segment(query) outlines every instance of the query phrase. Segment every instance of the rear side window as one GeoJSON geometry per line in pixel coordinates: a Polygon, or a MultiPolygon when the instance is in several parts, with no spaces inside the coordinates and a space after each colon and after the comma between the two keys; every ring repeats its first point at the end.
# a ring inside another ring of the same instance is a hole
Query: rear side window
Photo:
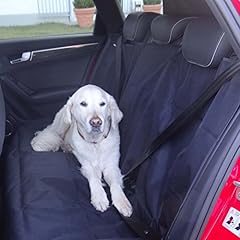
{"type": "Polygon", "coordinates": [[[121,4],[124,15],[126,16],[131,13],[134,12],[144,11],[145,12],[151,12],[162,13],[162,0],[121,0],[121,4]]]}
{"type": "Polygon", "coordinates": [[[48,36],[54,35],[84,33],[82,34],[93,33],[93,28],[95,20],[96,10],[92,0],[2,0],[0,3],[0,39],[7,39],[31,37],[48,36]]]}

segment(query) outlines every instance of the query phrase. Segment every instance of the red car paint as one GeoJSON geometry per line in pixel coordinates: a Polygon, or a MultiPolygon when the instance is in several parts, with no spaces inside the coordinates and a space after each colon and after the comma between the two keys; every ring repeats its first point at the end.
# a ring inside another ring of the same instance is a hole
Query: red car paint
{"type": "Polygon", "coordinates": [[[236,164],[233,169],[218,199],[209,219],[207,225],[203,234],[201,238],[201,240],[239,240],[240,238],[224,227],[222,225],[224,220],[227,215],[230,208],[231,207],[232,207],[240,211],[240,200],[237,199],[236,194],[240,193],[240,189],[238,188],[234,185],[234,181],[240,181],[240,157],[239,157],[236,164]]]}
{"type": "Polygon", "coordinates": [[[240,15],[240,0],[232,0],[232,2],[235,7],[235,8],[238,12],[240,15]]]}

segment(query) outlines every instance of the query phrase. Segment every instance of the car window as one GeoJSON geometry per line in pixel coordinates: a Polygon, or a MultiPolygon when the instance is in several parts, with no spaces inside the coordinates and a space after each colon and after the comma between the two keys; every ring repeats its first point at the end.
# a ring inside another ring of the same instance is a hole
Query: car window
{"type": "Polygon", "coordinates": [[[0,3],[0,39],[8,39],[29,37],[57,35],[62,34],[85,33],[92,33],[95,20],[96,10],[92,0],[2,0],[0,3]]]}
{"type": "Polygon", "coordinates": [[[138,11],[151,12],[162,13],[162,0],[122,0],[120,1],[123,12],[125,16],[125,17],[129,14],[133,12],[140,12],[138,11]]]}

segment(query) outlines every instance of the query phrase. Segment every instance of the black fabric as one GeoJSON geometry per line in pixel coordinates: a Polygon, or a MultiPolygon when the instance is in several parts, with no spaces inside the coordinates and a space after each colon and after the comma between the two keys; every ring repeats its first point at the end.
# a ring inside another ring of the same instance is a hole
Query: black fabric
{"type": "Polygon", "coordinates": [[[149,39],[150,33],[150,27],[151,21],[159,14],[151,13],[131,13],[127,18],[124,23],[124,27],[123,32],[125,32],[125,36],[114,35],[110,36],[96,64],[93,72],[89,81],[82,84],[91,83],[99,86],[108,92],[113,95],[116,100],[119,101],[122,90],[131,72],[139,54],[146,41],[149,39]]]}
{"type": "Polygon", "coordinates": [[[170,15],[174,15],[193,16],[210,16],[213,14],[212,13],[205,0],[163,0],[164,12],[165,14],[170,15]]]}
{"type": "Polygon", "coordinates": [[[119,35],[113,35],[108,38],[108,39],[93,69],[93,71],[90,78],[88,82],[83,82],[83,86],[84,85],[89,83],[97,85],[105,90],[115,97],[117,100],[119,97],[119,88],[121,88],[121,82],[116,77],[116,44],[119,37],[119,35]]]}
{"type": "MultiPolygon", "coordinates": [[[[240,104],[240,98],[237,89],[239,89],[240,83],[238,73],[230,82],[226,83],[224,87],[220,90],[209,108],[206,112],[205,116],[201,124],[195,133],[194,137],[191,141],[176,158],[167,175],[166,180],[164,200],[161,205],[162,211],[160,222],[168,228],[173,221],[190,187],[202,167],[207,167],[210,172],[214,169],[213,165],[208,167],[206,160],[209,152],[214,150],[215,145],[221,136],[226,127],[234,116],[240,104]]],[[[185,228],[183,236],[185,238],[189,233],[190,227],[194,222],[194,213],[188,208],[189,211],[182,212],[177,221],[181,221],[182,214],[185,214],[182,219],[181,226],[175,226],[178,230],[185,228]],[[189,227],[185,227],[187,223],[189,223],[189,227]]],[[[196,200],[195,204],[190,205],[192,209],[199,210],[200,206],[196,200]]],[[[199,198],[201,192],[195,192],[195,198],[199,198]]],[[[173,239],[177,239],[176,235],[173,239]]]]}
{"type": "Polygon", "coordinates": [[[136,12],[128,15],[124,23],[123,30],[123,36],[125,40],[138,42],[142,42],[148,39],[150,31],[149,31],[151,23],[154,18],[160,14],[152,13],[136,12]]]}
{"type": "MultiPolygon", "coordinates": [[[[121,82],[122,72],[123,58],[122,54],[123,56],[123,46],[122,48],[123,42],[123,38],[121,35],[117,41],[116,45],[115,62],[115,69],[116,73],[115,71],[116,80],[117,82],[121,82]]],[[[122,89],[118,89],[119,91],[120,93],[122,89]]]]}
{"type": "Polygon", "coordinates": [[[10,240],[43,240],[51,240],[55,239],[64,240],[107,239],[138,239],[135,235],[124,222],[113,206],[104,213],[97,212],[90,202],[90,195],[87,181],[82,175],[79,170],[80,165],[72,154],[60,152],[45,152],[39,153],[32,150],[30,145],[30,141],[36,129],[40,129],[50,122],[50,120],[43,120],[26,122],[23,126],[19,128],[16,134],[6,142],[5,149],[5,159],[8,159],[4,170],[6,183],[4,197],[5,195],[5,239],[10,240]]]}
{"type": "MultiPolygon", "coordinates": [[[[116,211],[112,208],[103,214],[96,212],[89,202],[89,192],[86,180],[83,178],[78,170],[79,164],[71,154],[60,153],[36,153],[32,151],[29,143],[35,130],[46,125],[48,121],[27,123],[19,129],[17,133],[9,143],[9,150],[5,149],[8,155],[7,168],[5,169],[6,175],[7,188],[5,191],[6,204],[7,203],[5,216],[7,216],[6,226],[7,234],[7,239],[53,239],[55,238],[72,240],[77,239],[113,239],[117,238],[122,239],[135,238],[135,236],[124,223],[116,211]]],[[[151,203],[155,198],[151,199],[151,203]]],[[[156,206],[153,202],[153,207],[156,206]]],[[[159,175],[154,174],[155,177],[159,175]]]]}
{"type": "Polygon", "coordinates": [[[162,237],[161,233],[157,232],[149,226],[140,220],[139,219],[137,215],[136,215],[134,211],[131,216],[132,217],[126,217],[122,216],[127,225],[142,239],[145,240],[160,240],[162,237]]]}
{"type": "Polygon", "coordinates": [[[3,144],[5,136],[5,124],[6,120],[5,111],[5,107],[3,95],[1,87],[1,84],[0,86],[0,155],[1,155],[3,144]]]}
{"type": "Polygon", "coordinates": [[[184,18],[181,16],[174,16],[160,15],[153,20],[151,26],[152,37],[153,41],[154,41],[161,44],[168,44],[175,41],[180,38],[183,34],[186,27],[194,18],[195,17],[190,17],[184,18]]]}
{"type": "MultiPolygon", "coordinates": [[[[120,106],[124,113],[124,118],[121,127],[122,151],[121,166],[125,174],[142,155],[145,149],[160,133],[164,129],[190,104],[194,102],[199,95],[214,81],[217,69],[213,68],[204,68],[190,63],[185,60],[181,53],[171,59],[161,68],[161,66],[155,67],[152,73],[147,75],[133,71],[120,102],[120,106]],[[132,96],[129,102],[127,96],[132,96]],[[141,74],[143,77],[141,82],[141,74]]],[[[171,206],[173,210],[168,212],[168,218],[167,223],[158,221],[162,211],[161,201],[163,201],[167,174],[174,160],[180,156],[185,147],[191,142],[196,130],[200,127],[200,132],[202,131],[206,134],[201,135],[201,139],[196,139],[197,144],[192,154],[197,154],[199,158],[203,157],[217,139],[213,138],[202,129],[200,124],[204,115],[200,114],[200,116],[181,133],[164,146],[145,164],[139,170],[134,203],[135,209],[140,219],[157,231],[165,232],[169,227],[175,215],[180,203],[185,195],[183,192],[181,198],[177,204],[175,200],[171,206]],[[201,155],[198,150],[201,143],[204,150],[201,155]],[[176,203],[176,208],[172,207],[176,203]]],[[[187,179],[183,182],[179,181],[179,184],[185,184],[187,179]]],[[[222,131],[220,127],[217,131],[222,131]]],[[[199,47],[204,48],[203,44],[199,47]]],[[[222,70],[222,65],[219,74],[222,70]]],[[[172,197],[176,196],[173,193],[172,197]]]]}
{"type": "MultiPolygon", "coordinates": [[[[5,159],[10,159],[7,163],[5,172],[9,173],[6,177],[5,201],[7,204],[4,208],[8,210],[5,212],[7,230],[6,237],[13,236],[12,239],[39,239],[52,239],[53,235],[63,239],[91,239],[92,235],[98,239],[137,238],[133,232],[128,228],[118,214],[113,208],[102,215],[94,210],[89,201],[89,192],[86,181],[81,175],[77,169],[79,166],[75,159],[71,155],[62,153],[36,153],[32,152],[29,142],[35,131],[40,129],[48,124],[49,120],[41,122],[28,122],[23,125],[12,138],[9,142],[9,149],[5,146],[5,159]],[[95,226],[90,230],[87,226],[95,226]],[[47,178],[47,183],[41,180],[47,178]],[[23,202],[18,200],[23,197],[23,202]],[[65,225],[66,219],[69,224],[65,225]],[[48,171],[44,170],[48,167],[48,171]],[[50,184],[48,180],[50,177],[50,184]],[[76,205],[80,201],[80,203],[76,205]]],[[[148,75],[151,70],[160,65],[176,54],[178,50],[178,46],[170,46],[164,47],[154,43],[150,43],[141,57],[141,60],[138,66],[142,69],[143,77],[148,75]],[[141,66],[141,62],[148,56],[154,57],[156,63],[149,65],[141,66]]],[[[108,50],[105,48],[99,59],[111,64],[111,60],[103,57],[108,50]]],[[[107,44],[115,54],[115,47],[111,44],[114,42],[111,38],[107,44]]],[[[104,87],[109,87],[106,79],[102,79],[104,87]]],[[[107,70],[103,69],[107,74],[107,70]]]]}
{"type": "Polygon", "coordinates": [[[231,53],[232,48],[228,41],[227,36],[220,27],[217,22],[214,18],[207,18],[203,19],[196,19],[191,22],[187,27],[183,39],[183,54],[187,61],[191,62],[190,63],[198,65],[202,67],[214,67],[218,66],[222,58],[227,55],[231,53]],[[204,35],[204,38],[200,37],[204,35]]]}
{"type": "Polygon", "coordinates": [[[135,171],[159,149],[162,145],[168,141],[182,130],[186,127],[187,124],[191,124],[191,121],[194,121],[195,116],[200,113],[205,106],[217,93],[221,87],[235,75],[240,69],[240,62],[237,62],[219,76],[217,78],[193,103],[189,106],[165,129],[161,133],[157,138],[153,140],[153,141],[146,150],[143,155],[125,175],[125,178],[129,178],[131,174],[135,171]]]}
{"type": "MultiPolygon", "coordinates": [[[[203,159],[214,144],[217,138],[222,130],[224,122],[216,127],[217,133],[213,137],[209,128],[202,128],[201,124],[203,120],[210,125],[209,119],[205,119],[205,111],[199,117],[180,133],[164,145],[147,161],[143,164],[139,170],[135,189],[135,193],[133,202],[135,211],[138,215],[140,220],[154,229],[164,235],[169,228],[186,193],[186,190],[194,177],[198,168],[195,164],[195,158],[198,159],[198,164],[203,159]],[[193,169],[189,172],[189,168],[181,167],[186,160],[193,169]],[[174,163],[175,175],[172,175],[169,171],[174,163]],[[185,147],[192,154],[185,155],[185,147]],[[178,179],[174,178],[178,175],[178,179]]],[[[180,77],[183,81],[181,85],[172,84],[179,87],[168,88],[166,95],[166,88],[161,84],[157,85],[155,91],[161,92],[160,89],[164,88],[166,100],[158,101],[158,109],[165,109],[169,112],[159,111],[150,115],[151,111],[155,108],[156,96],[151,101],[143,112],[148,115],[148,119],[138,127],[142,129],[150,128],[150,122],[152,130],[144,131],[145,140],[152,142],[145,137],[151,135],[154,140],[154,134],[163,129],[184,110],[190,103],[195,101],[196,97],[213,81],[216,71],[209,70],[203,71],[192,65],[185,76],[182,73],[180,77]],[[191,94],[186,95],[186,89],[191,89],[191,94]],[[196,82],[201,79],[201,86],[196,82]]],[[[137,141],[138,147],[141,142],[138,138],[141,137],[135,133],[133,141],[137,141]]],[[[135,144],[135,150],[130,150],[137,152],[139,151],[135,144]]],[[[222,108],[218,107],[220,113],[222,108]]],[[[228,115],[223,118],[230,118],[228,115]]]]}
{"type": "MultiPolygon", "coordinates": [[[[197,156],[196,161],[194,166],[191,159],[188,157],[186,162],[182,162],[181,167],[181,173],[183,169],[187,169],[186,175],[190,173],[191,175],[187,180],[191,181],[179,188],[176,195],[181,196],[183,192],[187,192],[187,196],[184,200],[172,227],[168,235],[169,239],[177,240],[180,232],[183,239],[189,239],[197,223],[201,211],[204,206],[206,198],[209,193],[209,189],[212,185],[220,168],[225,161],[225,155],[221,155],[216,156],[215,153],[224,150],[220,148],[215,152],[213,147],[206,158],[202,159],[197,156]]],[[[216,144],[220,142],[225,141],[223,137],[227,132],[227,130],[239,112],[240,98],[239,92],[240,86],[240,74],[238,73],[233,78],[218,94],[214,103],[209,110],[207,118],[211,123],[207,125],[206,120],[203,124],[204,127],[210,127],[211,132],[215,134],[220,130],[217,129],[222,129],[221,135],[216,144]]],[[[180,180],[186,180],[186,176],[181,175],[173,168],[180,166],[180,161],[172,166],[172,168],[168,175],[171,180],[170,174],[173,174],[174,182],[180,180]]],[[[165,202],[163,207],[169,207],[165,210],[165,214],[161,217],[164,218],[172,204],[176,203],[172,196],[170,196],[169,192],[176,189],[172,189],[168,191],[166,201],[168,200],[172,202],[167,206],[165,202]]],[[[186,151],[186,156],[190,154],[191,145],[186,151]]],[[[227,145],[223,144],[224,148],[227,145]]]]}
{"type": "MultiPolygon", "coordinates": [[[[201,113],[205,105],[208,104],[209,100],[215,96],[219,90],[227,81],[231,80],[234,75],[240,70],[240,62],[237,62],[230,67],[220,75],[217,78],[193,103],[193,104],[187,107],[167,128],[163,130],[159,136],[153,141],[133,167],[125,174],[124,178],[131,183],[130,179],[132,174],[158,150],[159,150],[162,145],[168,141],[185,128],[195,120],[196,115],[201,113]]],[[[146,227],[144,222],[143,222],[134,214],[129,218],[125,218],[125,220],[132,229],[140,236],[144,239],[154,240],[155,239],[161,239],[161,231],[157,234],[149,225],[149,228],[146,227]]],[[[237,100],[237,105],[235,109],[238,109],[240,102],[237,100]]],[[[178,171],[174,170],[178,174],[179,169],[177,167],[178,171]]],[[[168,212],[173,210],[168,208],[168,212]]],[[[165,218],[161,221],[165,222],[166,220],[165,218]]]]}
{"type": "Polygon", "coordinates": [[[2,228],[3,222],[3,193],[3,186],[2,169],[3,171],[2,167],[4,163],[3,162],[2,153],[3,145],[5,137],[5,126],[6,120],[5,109],[5,105],[2,90],[0,84],[0,232],[4,231],[3,230],[2,228]]]}

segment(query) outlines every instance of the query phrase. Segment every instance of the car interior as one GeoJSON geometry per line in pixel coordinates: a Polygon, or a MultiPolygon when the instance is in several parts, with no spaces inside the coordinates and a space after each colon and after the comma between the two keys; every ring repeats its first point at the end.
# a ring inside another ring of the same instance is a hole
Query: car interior
{"type": "Polygon", "coordinates": [[[90,195],[87,180],[81,175],[79,163],[71,153],[59,152],[34,152],[29,143],[37,130],[42,129],[51,122],[55,114],[78,88],[87,84],[93,84],[99,86],[115,97],[124,117],[120,124],[121,150],[120,166],[122,173],[126,175],[143,155],[153,140],[193,103],[221,74],[239,60],[229,42],[228,35],[221,27],[205,1],[183,0],[163,0],[164,14],[141,12],[131,13],[124,20],[118,1],[109,0],[105,1],[95,0],[97,15],[93,35],[73,35],[32,38],[0,41],[0,125],[1,181],[0,215],[2,230],[1,239],[12,240],[70,240],[91,239],[112,240],[155,239],[186,240],[191,238],[193,232],[211,184],[211,177],[216,176],[216,167],[219,163],[215,153],[220,151],[223,157],[226,150],[220,143],[226,139],[230,127],[236,119],[240,103],[240,73],[234,74],[207,103],[188,124],[169,139],[136,169],[126,181],[124,190],[133,206],[134,211],[130,221],[121,216],[113,206],[103,213],[96,211],[90,203],[90,195]],[[31,61],[12,62],[20,58],[23,52],[31,52],[31,61]]]}

